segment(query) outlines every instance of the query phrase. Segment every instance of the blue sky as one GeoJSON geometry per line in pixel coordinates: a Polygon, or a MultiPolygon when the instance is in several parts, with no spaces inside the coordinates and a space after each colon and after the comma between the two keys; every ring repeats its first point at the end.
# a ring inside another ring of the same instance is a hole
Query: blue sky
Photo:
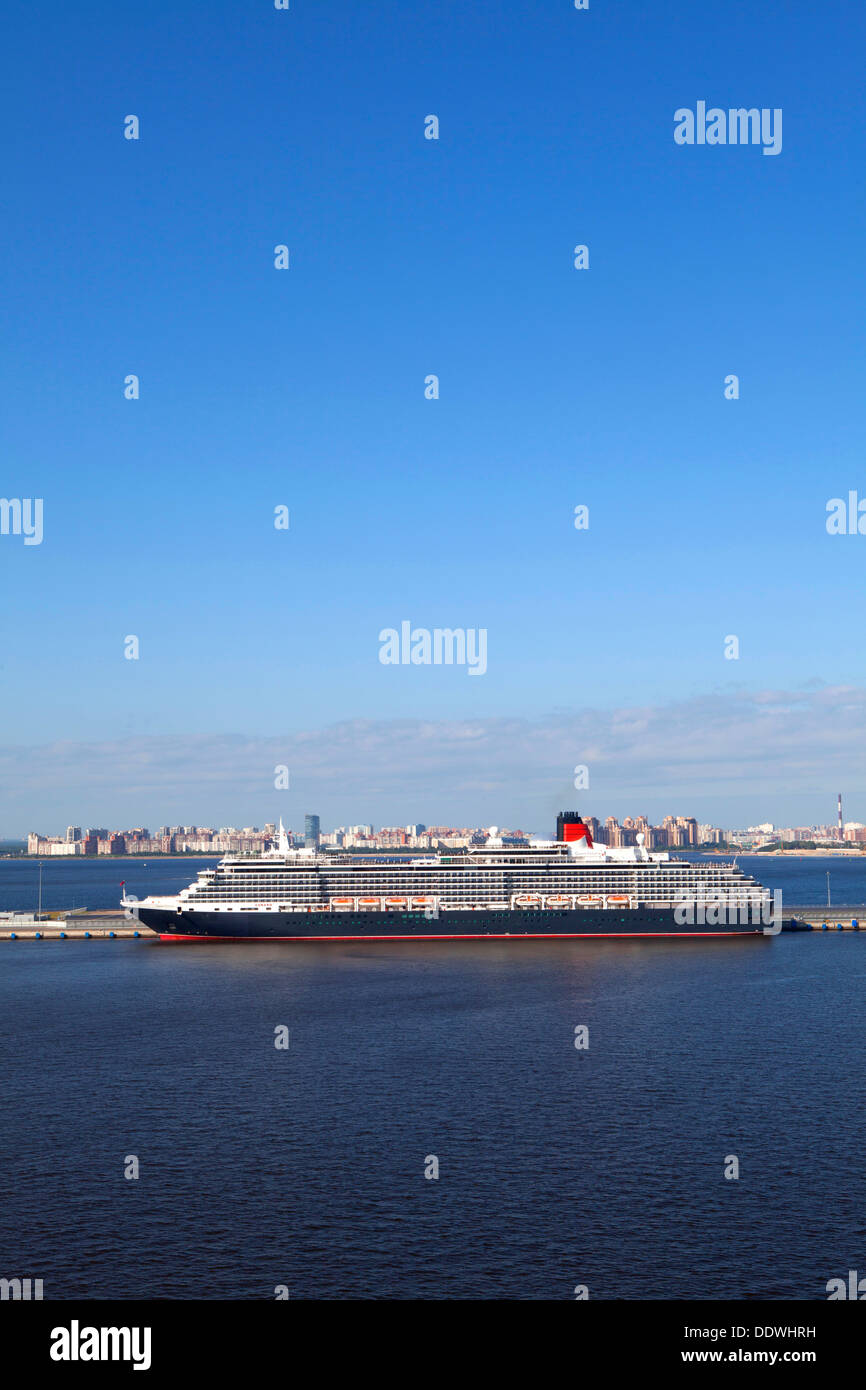
{"type": "MultiPolygon", "coordinates": [[[[582,730],[629,710],[704,709],[703,701],[729,701],[725,769],[748,787],[760,749],[737,737],[739,702],[753,693],[866,687],[862,598],[866,537],[826,535],[826,500],[865,486],[863,388],[863,9],[853,4],[732,3],[707,9],[664,3],[449,3],[245,2],[37,7],[12,1],[4,10],[0,101],[4,132],[0,495],[44,498],[44,543],[0,535],[0,738],[16,771],[0,795],[0,833],[81,821],[164,820],[246,822],[318,809],[325,820],[530,821],[587,754],[582,730]],[[359,721],[483,726],[495,793],[461,781],[462,759],[444,739],[435,797],[407,762],[367,796],[363,779],[339,795],[346,744],[326,731],[359,721]],[[476,680],[459,667],[385,667],[377,660],[381,628],[486,627],[489,670],[476,680]],[[783,149],[676,146],[673,111],[697,104],[783,108],[783,149]],[[100,789],[84,792],[95,749],[145,748],[158,767],[164,740],[212,739],[211,752],[163,765],[158,786],[129,784],[122,750],[100,789]],[[333,764],[303,771],[280,803],[265,765],[273,747],[301,736],[335,750],[333,764]],[[511,720],[560,729],[547,763],[510,766],[511,720]],[[228,735],[259,751],[215,797],[204,768],[228,735]],[[57,742],[67,749],[55,775],[35,772],[57,742]],[[590,246],[590,270],[572,268],[574,244],[590,246]],[[126,374],[140,375],[141,400],[123,399],[126,374]],[[273,269],[276,244],[289,244],[291,270],[273,269]],[[590,506],[589,531],[573,529],[575,504],[590,506]],[[122,138],[128,113],[141,118],[141,140],[122,138]],[[273,508],[290,507],[290,531],[273,529],[273,508]],[[726,374],[740,376],[740,400],[723,399],[726,374]],[[426,374],[440,376],[440,400],[424,400],[426,374]],[[140,660],[124,660],[125,635],[140,637],[140,660]],[[440,117],[440,140],[423,139],[427,114],[440,117]],[[740,637],[740,660],[724,660],[726,635],[740,637]]],[[[851,815],[866,820],[860,752],[842,745],[835,765],[806,720],[790,756],[743,794],[710,768],[674,769],[662,746],[642,806],[604,739],[595,743],[598,777],[583,802],[595,814],[705,807],[716,821],[826,818],[841,775],[851,815]],[[790,783],[791,756],[812,780],[790,783]]]]}

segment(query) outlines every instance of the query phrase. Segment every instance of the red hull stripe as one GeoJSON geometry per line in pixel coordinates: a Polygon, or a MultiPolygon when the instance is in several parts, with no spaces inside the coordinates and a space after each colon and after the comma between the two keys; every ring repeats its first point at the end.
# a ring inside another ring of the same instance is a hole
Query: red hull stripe
{"type": "Polygon", "coordinates": [[[740,937],[752,935],[763,935],[763,931],[745,932],[724,931],[720,932],[663,932],[512,934],[371,936],[224,936],[160,934],[160,940],[166,942],[196,942],[209,941],[260,942],[275,941],[303,943],[308,942],[373,942],[378,943],[420,941],[477,941],[494,940],[517,941],[581,939],[588,940],[610,938],[672,939],[716,937],[740,937]]]}

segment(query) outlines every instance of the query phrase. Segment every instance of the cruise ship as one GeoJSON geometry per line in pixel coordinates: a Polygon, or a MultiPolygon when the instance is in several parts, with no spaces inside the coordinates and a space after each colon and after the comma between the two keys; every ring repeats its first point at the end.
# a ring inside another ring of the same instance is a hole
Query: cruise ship
{"type": "Polygon", "coordinates": [[[783,926],[778,898],[731,862],[690,862],[646,849],[642,833],[634,846],[620,849],[593,843],[589,829],[576,812],[560,813],[557,840],[537,840],[524,847],[506,846],[492,826],[485,844],[461,850],[394,854],[291,847],[281,821],[271,849],[257,856],[225,856],[215,868],[202,869],[193,883],[175,896],[123,897],[126,916],[156,931],[165,942],[210,939],[351,940],[617,937],[775,935],[783,926]]]}

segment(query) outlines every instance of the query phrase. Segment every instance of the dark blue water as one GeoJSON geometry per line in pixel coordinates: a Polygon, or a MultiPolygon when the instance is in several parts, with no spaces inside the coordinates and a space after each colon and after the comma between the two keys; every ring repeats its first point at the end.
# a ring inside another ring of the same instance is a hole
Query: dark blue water
{"type": "MultiPolygon", "coordinates": [[[[862,1166],[866,1086],[861,1060],[866,1026],[866,933],[812,934],[724,941],[184,945],[134,941],[0,942],[0,1014],[3,1043],[3,1201],[0,1205],[0,1275],[43,1278],[47,1297],[271,1298],[283,1283],[294,1298],[572,1298],[575,1285],[587,1284],[592,1298],[826,1298],[826,1281],[866,1267],[862,1166]],[[574,1028],[589,1025],[589,1051],[574,1050],[574,1028]],[[273,1047],[278,1024],[292,1030],[288,1052],[273,1047]],[[740,1180],[724,1180],[726,1156],[739,1158],[740,1180]],[[126,1181],[123,1161],[134,1153],[141,1177],[126,1181]],[[439,1159],[439,1180],[423,1177],[428,1155],[439,1159]]],[[[73,881],[89,906],[112,905],[119,877],[140,893],[189,881],[191,864],[156,860],[151,868],[106,862],[46,865],[58,906],[69,904],[73,881]]],[[[33,880],[35,865],[2,862],[3,905],[33,880]]],[[[764,870],[801,873],[820,889],[824,869],[812,861],[772,860],[764,870]]],[[[864,902],[860,866],[833,860],[830,874],[864,902]]]]}
{"type": "Polygon", "coordinates": [[[826,1280],[866,1266],[862,1165],[866,1087],[861,1061],[866,1019],[866,935],[832,933],[725,941],[404,944],[399,946],[167,945],[143,941],[0,943],[0,1003],[4,1040],[4,1195],[0,1213],[0,1271],[44,1278],[46,1296],[270,1298],[285,1283],[294,1298],[568,1298],[581,1282],[594,1298],[824,1298],[826,1280]],[[741,1179],[725,1182],[722,1167],[730,1153],[739,1157],[741,1179]],[[291,1028],[289,1051],[273,1048],[274,1027],[291,1028]],[[589,1051],[572,1046],[577,1024],[589,1025],[589,1051]],[[124,1158],[140,1160],[139,1180],[123,1179],[124,1158]],[[440,1160],[439,1180],[423,1177],[428,1154],[440,1160]]]}
{"type": "Polygon", "coordinates": [[[161,858],[152,859],[100,857],[82,858],[49,857],[38,862],[30,858],[0,860],[0,910],[36,910],[39,891],[39,862],[42,866],[42,901],[44,910],[82,908],[98,909],[118,907],[124,890],[141,898],[151,893],[175,893],[192,882],[201,868],[217,865],[219,857],[161,858]],[[126,880],[126,890],[120,887],[121,880],[126,880]]]}

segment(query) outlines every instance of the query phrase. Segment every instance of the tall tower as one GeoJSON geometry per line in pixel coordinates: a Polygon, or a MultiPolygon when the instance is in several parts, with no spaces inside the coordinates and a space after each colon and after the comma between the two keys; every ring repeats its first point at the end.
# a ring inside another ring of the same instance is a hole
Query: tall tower
{"type": "Polygon", "coordinates": [[[318,815],[307,814],[305,817],[305,847],[315,849],[319,848],[320,838],[320,819],[318,815]]]}
{"type": "Polygon", "coordinates": [[[838,795],[838,837],[840,841],[844,839],[842,804],[842,796],[840,792],[838,795]]]}

